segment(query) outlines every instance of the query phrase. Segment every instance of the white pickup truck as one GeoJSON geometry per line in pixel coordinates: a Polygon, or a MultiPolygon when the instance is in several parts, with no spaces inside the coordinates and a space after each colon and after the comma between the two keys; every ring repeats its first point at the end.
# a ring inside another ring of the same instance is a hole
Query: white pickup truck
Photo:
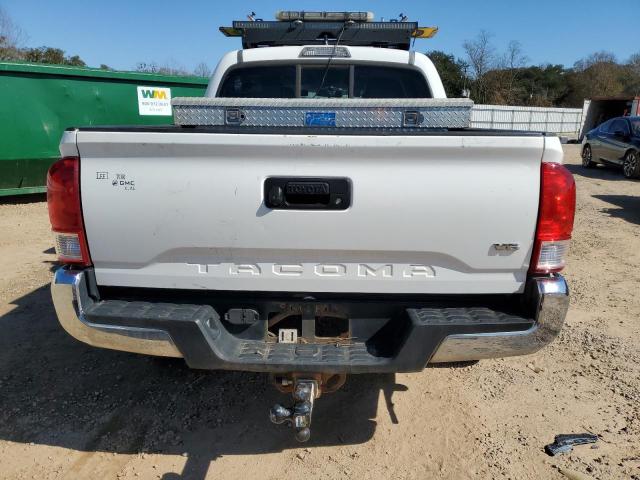
{"type": "MultiPolygon", "coordinates": [[[[226,114],[220,126],[203,117],[202,124],[165,127],[84,127],[67,129],[60,144],[62,159],[51,167],[48,179],[48,208],[61,264],[52,281],[53,300],[61,325],[74,337],[94,346],[160,356],[182,357],[193,368],[271,372],[279,389],[293,392],[296,402],[292,409],[276,406],[271,413],[273,421],[292,423],[300,440],[307,440],[314,398],[343,384],[345,374],[420,371],[430,364],[529,354],[552,342],[562,327],[568,305],[568,288],[562,276],[575,210],[575,183],[564,166],[559,138],[539,133],[479,130],[455,126],[455,111],[451,127],[419,127],[424,115],[403,108],[465,105],[448,102],[437,72],[427,56],[400,48],[361,45],[369,40],[345,33],[361,24],[344,22],[329,48],[305,38],[285,39],[290,45],[256,48],[247,33],[248,48],[225,54],[212,76],[206,99],[176,102],[176,115],[196,106],[195,116],[226,114]],[[302,125],[287,123],[290,112],[304,119],[302,125]]],[[[289,20],[284,25],[317,25],[309,18],[289,20]]]]}

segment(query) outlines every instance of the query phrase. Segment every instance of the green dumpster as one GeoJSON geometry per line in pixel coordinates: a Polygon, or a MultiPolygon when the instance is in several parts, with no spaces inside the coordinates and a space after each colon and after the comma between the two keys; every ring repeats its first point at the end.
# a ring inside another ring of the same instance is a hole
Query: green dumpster
{"type": "Polygon", "coordinates": [[[0,173],[0,196],[41,192],[45,191],[46,173],[50,165],[59,157],[58,144],[65,128],[73,126],[104,125],[159,125],[172,123],[170,99],[176,96],[203,96],[208,82],[207,78],[170,76],[132,72],[119,72],[85,68],[22,63],[0,62],[0,173]]]}

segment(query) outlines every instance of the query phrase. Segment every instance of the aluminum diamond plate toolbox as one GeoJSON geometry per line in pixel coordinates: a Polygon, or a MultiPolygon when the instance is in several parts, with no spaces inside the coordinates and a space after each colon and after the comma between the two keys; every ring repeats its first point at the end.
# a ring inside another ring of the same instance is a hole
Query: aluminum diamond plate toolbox
{"type": "Polygon", "coordinates": [[[300,127],[371,128],[469,128],[473,101],[466,99],[272,99],[250,98],[203,98],[177,97],[172,100],[175,124],[182,126],[222,126],[227,125],[253,127],[300,127]]]}

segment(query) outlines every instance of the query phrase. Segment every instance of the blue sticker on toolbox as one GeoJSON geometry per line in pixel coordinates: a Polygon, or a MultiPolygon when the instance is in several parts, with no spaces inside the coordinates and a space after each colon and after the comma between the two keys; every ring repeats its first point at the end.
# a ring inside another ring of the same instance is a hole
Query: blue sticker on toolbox
{"type": "Polygon", "coordinates": [[[306,112],[305,117],[305,125],[308,126],[331,127],[336,127],[335,116],[335,112],[306,112]]]}

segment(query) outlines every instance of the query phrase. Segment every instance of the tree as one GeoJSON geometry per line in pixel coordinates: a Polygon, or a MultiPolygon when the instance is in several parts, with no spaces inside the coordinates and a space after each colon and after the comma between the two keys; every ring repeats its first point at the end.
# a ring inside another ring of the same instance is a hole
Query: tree
{"type": "Polygon", "coordinates": [[[513,40],[508,45],[507,50],[501,57],[499,61],[498,67],[504,74],[500,76],[502,81],[500,85],[496,85],[498,93],[504,98],[504,103],[508,105],[513,103],[518,94],[517,89],[517,82],[520,71],[526,64],[528,59],[524,53],[520,42],[513,40]]]}
{"type": "Polygon", "coordinates": [[[0,6],[0,60],[19,60],[21,56],[20,48],[24,41],[25,41],[26,35],[22,29],[17,25],[13,21],[7,12],[0,6]]]}
{"type": "Polygon", "coordinates": [[[57,64],[77,66],[86,66],[85,62],[77,55],[69,57],[65,56],[65,52],[62,49],[43,46],[36,48],[25,48],[22,46],[27,36],[20,27],[16,25],[6,11],[0,6],[0,60],[21,61],[26,61],[34,63],[40,63],[57,64]]]}
{"type": "Polygon", "coordinates": [[[600,96],[616,96],[624,93],[625,82],[629,81],[625,77],[627,72],[624,66],[620,65],[613,54],[609,52],[597,52],[575,62],[574,67],[568,73],[566,77],[569,89],[566,101],[571,106],[580,106],[584,99],[600,96]]]}
{"type": "Polygon", "coordinates": [[[509,43],[505,52],[498,55],[490,42],[491,34],[483,30],[474,40],[465,42],[464,46],[472,72],[473,80],[471,86],[472,98],[481,103],[490,103],[504,105],[512,105],[524,96],[525,87],[518,80],[519,73],[526,65],[528,60],[519,42],[514,40],[509,43]]]}
{"type": "Polygon", "coordinates": [[[566,74],[565,68],[561,65],[545,65],[541,66],[532,66],[519,69],[516,82],[517,87],[516,94],[513,105],[525,105],[545,107],[549,107],[559,105],[564,99],[567,93],[566,74]]]}
{"type": "Polygon", "coordinates": [[[465,87],[465,70],[467,66],[464,62],[447,53],[440,51],[430,51],[427,54],[436,67],[444,86],[447,97],[460,97],[465,87]]]}
{"type": "Polygon", "coordinates": [[[588,57],[579,60],[574,63],[574,69],[578,71],[585,71],[594,66],[601,64],[616,64],[617,60],[615,56],[612,52],[601,51],[590,54],[588,57]]]}
{"type": "Polygon", "coordinates": [[[32,48],[24,50],[23,59],[29,62],[35,63],[58,64],[64,64],[64,51],[60,49],[42,46],[44,47],[32,48]]]}
{"type": "Polygon", "coordinates": [[[22,52],[22,59],[29,62],[36,63],[40,63],[60,65],[65,65],[78,66],[82,67],[86,66],[85,62],[77,55],[69,57],[65,56],[65,52],[61,49],[43,46],[42,47],[25,49],[22,52]]]}
{"type": "Polygon", "coordinates": [[[640,96],[640,52],[639,52],[632,55],[625,66],[627,73],[625,76],[626,82],[625,80],[624,90],[626,94],[633,96],[640,96]]]}
{"type": "Polygon", "coordinates": [[[211,75],[211,71],[207,64],[203,62],[202,62],[198,64],[194,70],[193,74],[196,76],[204,77],[208,77],[211,75]]]}
{"type": "Polygon", "coordinates": [[[167,62],[164,66],[160,66],[155,62],[146,63],[144,62],[139,62],[136,66],[136,71],[140,72],[149,73],[168,75],[185,76],[190,74],[184,69],[180,66],[176,65],[175,62],[167,62]]]}
{"type": "Polygon", "coordinates": [[[138,62],[135,67],[136,71],[144,73],[158,73],[159,68],[155,62],[148,63],[142,62],[138,62]]]}
{"type": "Polygon", "coordinates": [[[639,52],[632,55],[627,63],[631,70],[634,75],[640,76],[640,52],[639,52]]]}
{"type": "Polygon", "coordinates": [[[86,63],[77,55],[73,55],[75,56],[67,57],[64,60],[64,64],[70,65],[73,66],[78,66],[82,67],[86,66],[86,63]]]}
{"type": "Polygon", "coordinates": [[[491,34],[483,29],[474,40],[467,40],[463,43],[463,47],[466,53],[474,80],[472,87],[472,98],[480,103],[486,103],[489,95],[486,79],[487,72],[492,68],[495,58],[495,50],[490,41],[491,34]]]}

